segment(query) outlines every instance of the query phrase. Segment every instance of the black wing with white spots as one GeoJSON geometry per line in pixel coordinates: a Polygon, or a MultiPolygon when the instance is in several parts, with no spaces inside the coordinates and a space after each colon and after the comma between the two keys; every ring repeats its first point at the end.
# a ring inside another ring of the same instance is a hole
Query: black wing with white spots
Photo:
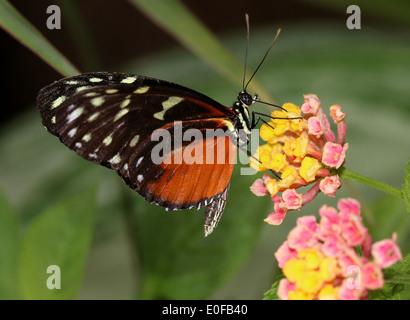
{"type": "MultiPolygon", "coordinates": [[[[209,234],[216,225],[224,209],[232,167],[203,167],[196,172],[198,183],[204,185],[204,177],[208,174],[207,180],[213,172],[219,172],[220,176],[213,175],[213,179],[223,182],[215,185],[215,193],[210,198],[209,193],[197,199],[192,196],[192,201],[183,202],[169,199],[189,199],[182,192],[189,194],[188,189],[194,189],[195,185],[188,185],[193,182],[183,173],[175,183],[181,189],[180,193],[163,198],[165,191],[156,193],[154,189],[166,171],[168,167],[153,164],[150,153],[153,147],[151,136],[156,129],[163,128],[172,131],[174,121],[182,121],[182,132],[193,127],[202,130],[213,128],[233,129],[235,112],[206,96],[187,88],[161,80],[129,74],[97,72],[99,73],[87,73],[59,80],[40,90],[37,101],[43,124],[49,132],[58,137],[64,144],[87,160],[106,166],[117,171],[127,184],[150,202],[154,202],[170,210],[183,209],[193,206],[199,208],[209,202],[205,217],[205,233],[209,234]]],[[[173,171],[166,182],[171,184],[178,179],[173,171]]],[[[191,169],[181,167],[180,172],[191,172],[191,169]]],[[[162,180],[162,189],[167,190],[162,180]]],[[[229,148],[234,148],[232,143],[229,148]]]]}

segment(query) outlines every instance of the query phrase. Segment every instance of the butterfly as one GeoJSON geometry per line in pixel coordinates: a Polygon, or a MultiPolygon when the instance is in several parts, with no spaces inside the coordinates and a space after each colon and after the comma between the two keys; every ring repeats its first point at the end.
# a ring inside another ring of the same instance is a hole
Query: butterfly
{"type": "Polygon", "coordinates": [[[206,207],[204,218],[204,233],[207,237],[216,227],[225,208],[237,150],[248,143],[247,136],[258,122],[255,112],[250,113],[249,106],[259,100],[256,95],[252,97],[246,90],[247,86],[276,40],[272,44],[253,75],[230,108],[194,90],[166,81],[133,74],[102,72],[85,73],[61,79],[41,89],[37,98],[37,103],[43,124],[48,131],[59,138],[61,142],[85,159],[115,170],[130,188],[134,190],[147,201],[163,207],[167,210],[179,210],[206,207]],[[171,139],[159,154],[163,162],[154,161],[153,152],[160,142],[152,137],[160,130],[165,131],[171,139]],[[188,135],[193,129],[203,134],[201,138],[184,140],[180,137],[188,135]],[[209,130],[219,130],[227,134],[208,137],[205,133],[209,130]],[[177,159],[180,154],[192,156],[196,161],[189,163],[183,158],[181,162],[177,159]],[[210,155],[210,161],[205,161],[206,155],[210,155]],[[179,145],[174,139],[182,141],[179,145]]]}

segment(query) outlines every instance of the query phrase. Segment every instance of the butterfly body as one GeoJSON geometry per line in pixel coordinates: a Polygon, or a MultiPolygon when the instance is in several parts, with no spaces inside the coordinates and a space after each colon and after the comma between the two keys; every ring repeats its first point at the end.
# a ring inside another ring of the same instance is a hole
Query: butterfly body
{"type": "Polygon", "coordinates": [[[255,123],[250,117],[248,108],[254,101],[248,93],[241,92],[232,108],[228,108],[208,97],[191,89],[165,81],[137,75],[117,73],[96,72],[83,74],[59,80],[40,90],[37,101],[43,124],[49,132],[58,137],[64,144],[84,158],[117,171],[126,183],[148,201],[164,207],[168,210],[179,210],[207,206],[204,219],[205,236],[210,234],[216,226],[225,207],[238,144],[247,144],[247,136],[255,123]],[[154,152],[158,147],[159,143],[163,143],[163,151],[159,153],[160,161],[156,161],[154,152]],[[166,135],[170,138],[168,142],[154,138],[158,132],[166,135]],[[216,132],[220,130],[227,134],[210,136],[206,135],[212,130],[216,132]]]}

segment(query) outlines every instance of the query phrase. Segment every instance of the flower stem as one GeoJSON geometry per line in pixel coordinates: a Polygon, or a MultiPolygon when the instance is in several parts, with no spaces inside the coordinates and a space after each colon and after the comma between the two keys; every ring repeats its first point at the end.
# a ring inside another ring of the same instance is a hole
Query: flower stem
{"type": "Polygon", "coordinates": [[[344,167],[342,167],[337,170],[338,175],[339,174],[340,178],[345,179],[364,184],[392,195],[401,198],[403,197],[401,189],[392,186],[386,183],[367,177],[352,171],[344,167]]]}

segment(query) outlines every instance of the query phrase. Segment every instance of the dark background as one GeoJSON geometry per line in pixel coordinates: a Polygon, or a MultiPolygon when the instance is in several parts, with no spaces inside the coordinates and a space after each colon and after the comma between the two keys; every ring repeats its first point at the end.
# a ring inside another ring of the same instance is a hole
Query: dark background
{"type": "MultiPolygon", "coordinates": [[[[64,1],[30,0],[9,1],[59,50],[82,71],[114,71],[115,66],[129,59],[164,50],[169,47],[179,45],[174,39],[126,1],[100,0],[75,1],[86,23],[99,58],[87,63],[80,53],[68,31],[71,27],[64,18],[64,10],[62,5],[62,30],[49,30],[46,26],[47,15],[46,10],[50,4],[64,5],[64,1]]],[[[251,28],[274,22],[279,27],[286,27],[287,23],[330,20],[344,25],[348,16],[343,10],[336,10],[305,1],[261,1],[249,0],[227,1],[216,0],[200,1],[185,1],[184,2],[213,32],[218,33],[243,28],[245,33],[244,12],[250,13],[251,28]]],[[[0,45],[3,54],[2,77],[4,81],[1,90],[2,102],[0,122],[5,122],[26,108],[33,106],[38,90],[62,76],[5,32],[0,30],[0,45]]],[[[381,20],[375,16],[362,11],[362,24],[382,26],[384,24],[390,25],[396,23],[388,20],[381,20]]]]}

